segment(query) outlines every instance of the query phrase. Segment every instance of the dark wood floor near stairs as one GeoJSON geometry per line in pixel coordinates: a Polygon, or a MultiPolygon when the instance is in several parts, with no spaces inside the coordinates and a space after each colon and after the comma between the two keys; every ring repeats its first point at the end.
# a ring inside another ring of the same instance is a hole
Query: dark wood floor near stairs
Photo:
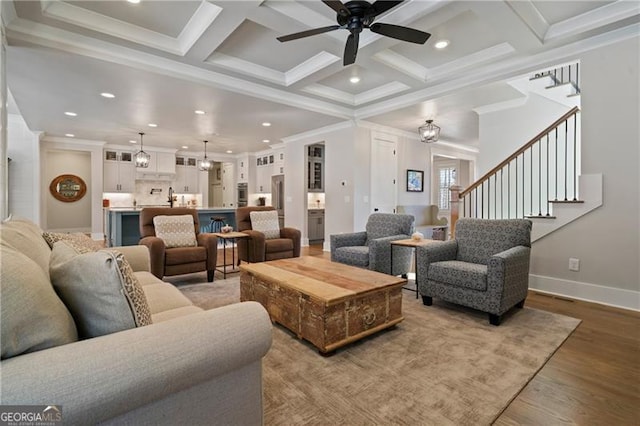
{"type": "MultiPolygon", "coordinates": [[[[584,302],[549,296],[531,291],[525,306],[582,319],[582,323],[498,418],[494,425],[551,425],[567,424],[590,425],[640,425],[640,313],[584,302]]],[[[323,252],[321,245],[303,249],[303,255],[308,255],[329,257],[329,253],[323,252]]]]}

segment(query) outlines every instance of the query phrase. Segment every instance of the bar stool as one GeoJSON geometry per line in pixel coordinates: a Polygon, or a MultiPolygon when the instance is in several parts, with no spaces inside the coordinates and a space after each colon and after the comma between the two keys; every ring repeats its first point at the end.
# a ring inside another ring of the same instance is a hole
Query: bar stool
{"type": "Polygon", "coordinates": [[[216,232],[220,233],[224,224],[225,218],[225,217],[211,217],[210,220],[210,232],[212,233],[216,232]]]}

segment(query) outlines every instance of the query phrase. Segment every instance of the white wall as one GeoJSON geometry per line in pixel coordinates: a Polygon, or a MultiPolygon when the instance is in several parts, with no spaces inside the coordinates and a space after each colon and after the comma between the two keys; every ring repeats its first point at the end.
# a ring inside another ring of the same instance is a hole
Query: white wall
{"type": "Polygon", "coordinates": [[[30,131],[21,116],[13,114],[8,114],[8,155],[12,160],[8,167],[9,171],[9,214],[31,220],[37,224],[41,224],[40,207],[40,158],[39,143],[40,133],[30,131]]]}
{"type": "Polygon", "coordinates": [[[431,173],[430,144],[421,143],[416,133],[416,138],[410,138],[406,136],[399,138],[398,151],[398,190],[397,205],[426,205],[431,204],[431,173]],[[407,192],[407,169],[414,170],[424,171],[424,192],[407,192]]]}
{"type": "Polygon", "coordinates": [[[571,108],[531,93],[525,103],[518,107],[480,114],[479,127],[480,153],[478,157],[477,169],[479,176],[483,175],[509,156],[569,110],[571,108]]]}
{"type": "MultiPolygon", "coordinates": [[[[639,165],[640,118],[639,95],[640,37],[581,54],[582,108],[582,173],[604,173],[604,203],[602,207],[542,239],[534,245],[531,270],[532,274],[617,289],[640,291],[640,223],[639,196],[640,180],[638,171],[639,165]],[[568,271],[568,257],[580,258],[580,272],[568,271]]],[[[575,286],[585,293],[585,298],[599,289],[588,286],[575,286]]],[[[640,308],[640,295],[635,293],[630,301],[640,308]]],[[[558,281],[557,292],[562,292],[563,281],[558,281]]]]}
{"type": "Polygon", "coordinates": [[[82,198],[74,202],[63,202],[54,198],[48,189],[48,185],[43,186],[45,200],[46,222],[46,229],[61,232],[91,232],[91,160],[90,153],[76,151],[72,152],[51,150],[46,152],[43,158],[44,169],[43,178],[45,183],[49,183],[59,175],[72,174],[81,178],[87,185],[87,192],[82,198]]]}

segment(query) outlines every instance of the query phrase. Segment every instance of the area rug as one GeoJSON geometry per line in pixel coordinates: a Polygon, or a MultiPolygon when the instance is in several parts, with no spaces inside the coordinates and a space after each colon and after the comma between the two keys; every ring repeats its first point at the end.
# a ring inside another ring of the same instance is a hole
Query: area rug
{"type": "MultiPolygon", "coordinates": [[[[486,314],[434,300],[434,305],[428,308],[415,298],[415,293],[404,291],[403,310],[405,320],[395,327],[340,349],[331,357],[323,357],[309,344],[277,325],[273,329],[273,345],[264,360],[264,408],[266,425],[321,425],[334,424],[367,425],[481,425],[493,422],[580,323],[577,319],[529,308],[512,310],[499,327],[489,326],[486,314]]],[[[232,278],[209,284],[204,278],[173,282],[197,305],[207,309],[239,301],[239,279],[236,273],[232,278]]]]}

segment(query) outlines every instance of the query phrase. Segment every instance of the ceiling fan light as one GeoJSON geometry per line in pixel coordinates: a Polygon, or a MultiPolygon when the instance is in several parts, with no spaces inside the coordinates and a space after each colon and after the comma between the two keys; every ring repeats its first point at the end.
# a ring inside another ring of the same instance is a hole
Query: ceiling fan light
{"type": "Polygon", "coordinates": [[[440,127],[433,124],[433,120],[426,120],[425,124],[418,128],[418,133],[420,137],[420,141],[424,143],[433,143],[438,141],[440,132],[440,127]]]}
{"type": "Polygon", "coordinates": [[[137,152],[134,157],[135,166],[138,168],[148,168],[149,166],[151,156],[143,150],[143,140],[144,132],[139,132],[141,145],[140,149],[141,150],[137,152]]]}

